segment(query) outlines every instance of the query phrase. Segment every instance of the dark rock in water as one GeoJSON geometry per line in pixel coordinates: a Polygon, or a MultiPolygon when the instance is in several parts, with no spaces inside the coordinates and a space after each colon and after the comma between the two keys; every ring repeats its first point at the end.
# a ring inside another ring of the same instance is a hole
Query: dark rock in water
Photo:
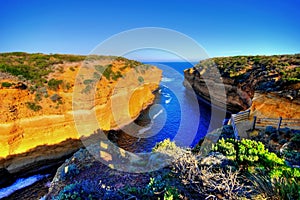
{"type": "Polygon", "coordinates": [[[14,182],[14,179],[12,175],[4,168],[0,168],[0,188],[2,188],[8,186],[14,182]]]}

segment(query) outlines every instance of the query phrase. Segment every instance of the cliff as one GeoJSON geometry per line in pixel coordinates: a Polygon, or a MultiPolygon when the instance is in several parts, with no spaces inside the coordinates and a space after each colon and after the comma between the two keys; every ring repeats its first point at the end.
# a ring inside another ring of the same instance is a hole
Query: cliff
{"type": "Polygon", "coordinates": [[[60,55],[56,54],[52,55],[17,53],[0,54],[0,168],[5,168],[11,173],[15,173],[25,168],[29,168],[39,162],[58,159],[77,150],[82,144],[75,142],[83,136],[87,137],[99,128],[105,130],[118,129],[136,119],[141,111],[151,104],[154,99],[153,91],[158,87],[162,75],[162,71],[153,66],[145,65],[138,62],[118,57],[60,55]],[[84,112],[85,125],[89,127],[88,132],[82,133],[77,131],[74,121],[74,117],[79,110],[84,112]],[[97,127],[93,121],[89,123],[89,117],[96,112],[97,127]],[[78,103],[85,103],[79,107],[78,103]],[[84,97],[84,101],[79,99],[84,97]]]}
{"type": "MultiPolygon", "coordinates": [[[[199,63],[192,68],[185,70],[184,75],[186,79],[184,85],[190,87],[202,98],[213,103],[222,108],[226,107],[228,112],[235,113],[247,109],[253,105],[252,110],[261,115],[268,116],[271,110],[270,103],[265,103],[264,109],[262,109],[262,99],[269,98],[272,92],[271,99],[276,99],[275,107],[284,107],[280,104],[289,105],[295,110],[300,110],[299,104],[300,94],[300,54],[294,55],[259,56],[245,56],[225,57],[215,58],[204,60],[199,63]],[[219,78],[216,74],[220,74],[219,78]],[[222,93],[223,85],[224,88],[222,93]]],[[[288,116],[293,119],[297,115],[289,114],[284,115],[286,109],[276,109],[272,116],[288,116]]]]}

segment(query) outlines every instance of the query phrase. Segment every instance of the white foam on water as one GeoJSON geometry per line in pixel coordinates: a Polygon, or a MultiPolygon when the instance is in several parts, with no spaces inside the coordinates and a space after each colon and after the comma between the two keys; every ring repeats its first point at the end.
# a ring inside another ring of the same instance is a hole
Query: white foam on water
{"type": "Polygon", "coordinates": [[[163,114],[163,109],[162,109],[152,117],[153,119],[153,120],[157,118],[162,112],[163,114]]]}
{"type": "Polygon", "coordinates": [[[173,97],[170,98],[166,100],[165,101],[166,104],[169,104],[171,102],[172,98],[173,97]]]}
{"type": "Polygon", "coordinates": [[[152,123],[146,127],[139,130],[137,135],[140,135],[144,133],[152,128],[152,123]]]}
{"type": "Polygon", "coordinates": [[[161,80],[161,82],[170,82],[174,81],[174,78],[163,77],[161,80]]]}
{"type": "Polygon", "coordinates": [[[13,184],[7,187],[3,188],[0,189],[0,199],[7,197],[15,192],[17,192],[16,191],[31,185],[44,178],[50,175],[38,175],[40,174],[25,178],[20,178],[16,180],[13,184]]]}

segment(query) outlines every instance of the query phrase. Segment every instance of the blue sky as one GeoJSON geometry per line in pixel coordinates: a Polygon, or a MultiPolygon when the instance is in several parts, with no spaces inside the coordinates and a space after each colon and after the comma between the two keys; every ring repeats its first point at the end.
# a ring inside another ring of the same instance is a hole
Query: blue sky
{"type": "Polygon", "coordinates": [[[187,35],[195,40],[204,47],[210,57],[235,55],[280,54],[300,53],[300,19],[298,10],[300,6],[300,0],[208,0],[124,0],[73,1],[52,0],[0,0],[0,52],[22,51],[29,52],[58,53],[87,54],[103,41],[113,35],[129,29],[145,27],[160,27],[173,29],[187,35]]]}

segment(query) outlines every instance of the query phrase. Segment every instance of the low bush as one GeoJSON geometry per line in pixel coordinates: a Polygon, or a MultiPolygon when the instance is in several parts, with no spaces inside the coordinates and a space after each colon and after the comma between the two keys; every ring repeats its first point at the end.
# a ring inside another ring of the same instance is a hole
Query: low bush
{"type": "Polygon", "coordinates": [[[102,192],[101,194],[100,188],[97,187],[97,183],[96,182],[86,181],[82,181],[80,182],[76,182],[72,184],[67,185],[61,190],[57,196],[52,199],[57,200],[66,200],[73,199],[80,200],[78,199],[85,200],[97,200],[101,198],[102,196],[102,192]]]}
{"type": "Polygon", "coordinates": [[[62,80],[58,80],[53,78],[49,80],[48,84],[48,88],[52,90],[56,91],[60,88],[58,87],[64,82],[62,80]]]}
{"type": "Polygon", "coordinates": [[[79,174],[80,171],[79,170],[75,164],[71,164],[66,166],[62,168],[61,167],[61,171],[60,175],[62,180],[65,180],[70,179],[79,174]]]}
{"type": "Polygon", "coordinates": [[[2,82],[1,85],[3,87],[7,87],[8,88],[12,86],[14,84],[7,82],[2,82]]]}
{"type": "Polygon", "coordinates": [[[42,109],[42,106],[39,105],[34,102],[27,102],[25,103],[28,108],[36,112],[42,109]]]}

